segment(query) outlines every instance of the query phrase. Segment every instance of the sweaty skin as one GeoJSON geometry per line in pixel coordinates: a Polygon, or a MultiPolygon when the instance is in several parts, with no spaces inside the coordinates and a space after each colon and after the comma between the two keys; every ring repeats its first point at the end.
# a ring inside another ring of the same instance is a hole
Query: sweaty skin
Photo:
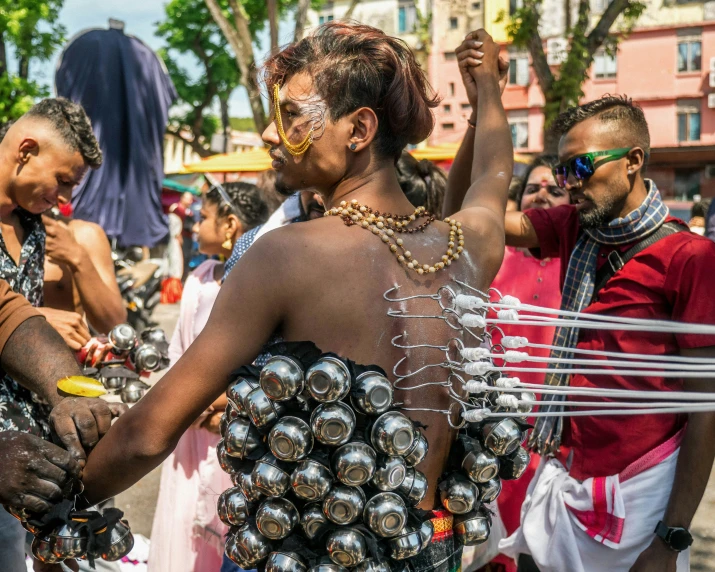
{"type": "MultiPolygon", "coordinates": [[[[486,290],[500,266],[503,255],[503,227],[508,181],[497,173],[511,171],[513,158],[510,132],[500,100],[497,46],[485,32],[476,33],[484,42],[485,64],[475,71],[479,91],[477,136],[490,139],[491,147],[474,151],[480,177],[472,180],[462,210],[453,216],[462,223],[465,236],[465,253],[445,270],[421,276],[402,267],[380,238],[357,226],[346,227],[337,216],[284,227],[266,234],[247,251],[222,287],[207,326],[177,364],[126,415],[122,416],[91,454],[84,473],[85,495],[90,503],[123,490],[165,459],[187,427],[226,389],[229,373],[238,366],[251,362],[275,332],[288,341],[311,340],[325,352],[335,352],[359,363],[381,365],[393,380],[392,368],[406,353],[390,344],[393,337],[407,332],[406,344],[445,343],[457,333],[442,320],[398,318],[387,316],[388,309],[401,307],[382,298],[387,290],[399,284],[398,297],[434,293],[442,286],[457,288],[454,278],[486,290]]],[[[403,214],[414,211],[398,184],[393,160],[378,158],[371,150],[377,130],[377,117],[370,108],[361,108],[330,124],[304,156],[292,157],[283,149],[274,124],[262,135],[271,148],[278,179],[289,188],[314,187],[328,209],[352,198],[379,211],[403,214]]],[[[425,424],[431,452],[419,467],[432,484],[421,508],[432,508],[437,504],[435,483],[444,468],[453,435],[444,413],[408,411],[408,416],[425,424]]],[[[404,243],[421,263],[438,262],[447,249],[449,225],[435,220],[423,233],[406,234],[404,243]]],[[[445,387],[431,386],[415,391],[396,391],[396,398],[404,407],[447,410],[452,402],[445,387]]],[[[413,371],[428,363],[441,363],[445,358],[443,351],[422,348],[409,351],[399,372],[413,371]]],[[[289,112],[291,93],[305,94],[312,86],[308,74],[296,74],[283,86],[289,112]]],[[[404,308],[410,314],[440,315],[437,301],[421,299],[405,303],[404,308]]],[[[431,368],[404,382],[409,387],[423,383],[446,381],[448,371],[431,368]]],[[[293,133],[289,117],[284,117],[287,134],[293,133]]]]}

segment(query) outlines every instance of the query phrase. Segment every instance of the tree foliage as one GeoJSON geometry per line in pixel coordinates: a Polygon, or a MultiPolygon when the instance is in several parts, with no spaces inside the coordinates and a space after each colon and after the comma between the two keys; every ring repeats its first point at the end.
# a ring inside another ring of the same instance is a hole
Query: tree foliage
{"type": "Polygon", "coordinates": [[[203,0],[170,0],[165,6],[166,19],[157,24],[156,35],[164,39],[165,45],[160,52],[179,95],[179,102],[173,109],[168,130],[173,134],[187,141],[198,154],[205,156],[209,154],[211,137],[221,129],[228,130],[228,100],[240,81],[240,73],[236,66],[227,42],[211,16],[203,0]],[[189,73],[182,65],[186,61],[199,63],[199,73],[189,73]],[[217,118],[213,111],[218,100],[222,118],[217,118]]]}
{"type": "MultiPolygon", "coordinates": [[[[556,72],[548,65],[540,30],[542,0],[524,0],[523,6],[509,18],[502,12],[500,19],[507,20],[507,32],[513,45],[518,48],[527,49],[531,56],[534,70],[545,98],[545,117],[544,150],[554,152],[558,141],[549,128],[558,114],[570,107],[577,105],[584,94],[583,85],[588,78],[597,50],[604,49],[608,54],[615,55],[619,42],[629,34],[646,7],[644,3],[632,0],[612,0],[598,20],[592,14],[589,0],[578,0],[578,11],[576,20],[572,25],[567,18],[566,34],[569,44],[565,59],[556,72]]],[[[567,1],[567,12],[571,10],[567,1]]]]}
{"type": "Polygon", "coordinates": [[[59,14],[64,0],[0,0],[0,124],[18,118],[30,108],[36,98],[48,95],[48,89],[37,82],[30,79],[30,69],[32,61],[47,61],[64,42],[66,29],[58,23],[59,14]],[[16,66],[10,66],[8,57],[12,52],[16,66]]]}

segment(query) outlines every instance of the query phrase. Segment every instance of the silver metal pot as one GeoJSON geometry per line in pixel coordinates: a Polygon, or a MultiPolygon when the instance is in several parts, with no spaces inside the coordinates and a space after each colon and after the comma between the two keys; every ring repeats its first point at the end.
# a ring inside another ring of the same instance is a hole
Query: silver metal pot
{"type": "Polygon", "coordinates": [[[376,419],[371,429],[370,436],[373,447],[379,452],[388,455],[404,455],[412,448],[415,437],[415,431],[413,423],[404,415],[398,412],[390,411],[376,419]]]}
{"type": "Polygon", "coordinates": [[[454,514],[465,514],[472,511],[476,507],[479,496],[479,492],[475,484],[470,481],[465,480],[453,482],[446,490],[441,491],[441,501],[444,507],[450,512],[454,514]]]}
{"type": "Polygon", "coordinates": [[[145,343],[137,348],[134,354],[134,361],[137,371],[147,371],[152,372],[158,370],[162,363],[162,355],[154,345],[145,343]]]}
{"type": "Polygon", "coordinates": [[[226,555],[242,568],[247,569],[254,568],[256,564],[267,558],[272,550],[272,546],[269,540],[262,535],[254,525],[247,523],[242,526],[234,535],[229,536],[229,540],[226,545],[226,555]]]}
{"type": "Polygon", "coordinates": [[[327,494],[323,501],[323,511],[326,517],[332,522],[339,525],[347,525],[353,523],[361,517],[364,509],[366,498],[364,493],[361,488],[342,485],[334,488],[327,494]]]}
{"type": "Polygon", "coordinates": [[[422,549],[424,549],[429,545],[432,540],[434,533],[434,526],[431,520],[427,520],[422,523],[419,529],[422,541],[422,549]]]}
{"type": "Polygon", "coordinates": [[[134,379],[126,382],[126,384],[121,388],[120,397],[123,403],[131,404],[138,402],[146,393],[150,386],[138,379],[134,379]]]}
{"type": "Polygon", "coordinates": [[[42,563],[51,564],[55,564],[63,561],[64,559],[56,556],[53,551],[53,543],[49,536],[44,537],[35,537],[32,542],[31,549],[33,556],[42,563]]]}
{"type": "Polygon", "coordinates": [[[236,486],[228,489],[220,494],[217,503],[217,514],[220,520],[228,526],[240,526],[244,524],[250,513],[251,508],[250,504],[242,492],[240,487],[236,486]]]}
{"type": "Polygon", "coordinates": [[[241,417],[239,417],[230,422],[227,427],[224,439],[224,443],[227,455],[242,459],[262,445],[262,436],[249,420],[241,417]]]}
{"type": "Polygon", "coordinates": [[[377,456],[373,448],[363,442],[352,442],[344,445],[337,449],[333,454],[331,458],[331,465],[336,478],[344,484],[352,486],[361,486],[367,483],[375,474],[377,456]]]}
{"type": "Polygon", "coordinates": [[[245,398],[251,391],[259,386],[257,379],[250,377],[238,377],[229,387],[227,391],[227,398],[239,415],[243,417],[249,417],[245,406],[245,398]]]}
{"type": "Polygon", "coordinates": [[[422,462],[426,457],[429,450],[428,442],[425,436],[419,431],[415,431],[415,437],[413,445],[410,449],[404,456],[405,461],[408,466],[413,467],[422,462]]]}
{"type": "Polygon", "coordinates": [[[306,422],[299,418],[290,416],[280,418],[272,428],[268,436],[268,444],[275,457],[281,460],[291,462],[295,462],[304,458],[311,452],[314,444],[314,439],[310,427],[306,422]]]}
{"type": "Polygon", "coordinates": [[[126,384],[127,380],[124,372],[123,374],[124,368],[118,365],[116,366],[108,366],[102,369],[102,382],[105,388],[109,390],[114,390],[121,389],[126,384]]]}
{"type": "Polygon", "coordinates": [[[307,566],[298,554],[291,552],[282,552],[278,551],[270,554],[265,565],[265,572],[307,572],[307,566]]]}
{"type": "Polygon", "coordinates": [[[262,535],[272,540],[279,540],[287,537],[298,523],[300,518],[298,511],[291,502],[283,498],[271,498],[262,502],[256,513],[256,526],[262,535]]]}
{"type": "Polygon", "coordinates": [[[481,509],[465,515],[454,517],[454,531],[457,538],[460,543],[465,546],[472,546],[480,544],[484,542],[488,539],[490,532],[489,518],[481,509]]]}
{"type": "Polygon", "coordinates": [[[502,486],[501,480],[497,477],[496,477],[483,484],[478,485],[479,491],[479,499],[481,502],[488,503],[495,501],[501,492],[502,486]]]}
{"type": "Polygon", "coordinates": [[[304,387],[304,374],[302,366],[295,359],[285,356],[275,356],[268,359],[265,365],[261,370],[259,382],[261,387],[268,397],[275,401],[282,401],[291,399],[300,393],[304,387]]]}
{"type": "Polygon", "coordinates": [[[320,443],[331,446],[339,446],[348,442],[352,435],[356,425],[356,418],[354,413],[349,406],[341,402],[325,403],[318,406],[313,412],[311,416],[311,429],[315,437],[320,443]]]}
{"type": "Polygon", "coordinates": [[[374,558],[367,558],[360,564],[353,568],[351,572],[392,572],[392,568],[387,560],[378,560],[374,558]]]}
{"type": "Polygon", "coordinates": [[[403,482],[399,486],[396,491],[406,499],[410,506],[417,506],[424,498],[428,490],[429,485],[426,476],[422,472],[412,468],[407,468],[403,482]]]}
{"type": "Polygon", "coordinates": [[[319,530],[328,520],[323,512],[322,505],[318,503],[305,506],[300,521],[301,527],[306,537],[310,540],[314,538],[319,530]]]}
{"type": "Polygon", "coordinates": [[[347,567],[354,567],[361,563],[365,558],[367,550],[367,544],[363,535],[355,529],[349,528],[340,528],[328,534],[326,540],[326,549],[331,560],[336,564],[347,567]]]}
{"type": "Polygon", "coordinates": [[[252,469],[248,470],[243,470],[240,474],[239,488],[243,494],[250,503],[258,502],[263,496],[263,495],[254,485],[252,469]]]}
{"type": "Polygon", "coordinates": [[[290,475],[284,470],[279,462],[272,453],[266,453],[255,465],[252,472],[252,480],[253,488],[268,497],[280,497],[284,495],[290,486],[290,475]]]}
{"type": "Polygon", "coordinates": [[[499,459],[488,450],[479,448],[469,452],[462,461],[462,468],[470,479],[476,483],[484,483],[495,477],[499,471],[499,459]]]}
{"type": "Polygon", "coordinates": [[[216,453],[219,464],[223,471],[231,475],[241,470],[245,466],[245,462],[235,457],[228,455],[225,444],[223,439],[220,439],[216,447],[216,453]]]}
{"type": "Polygon", "coordinates": [[[379,415],[385,412],[391,407],[393,400],[393,389],[392,385],[387,378],[377,372],[371,371],[363,373],[356,378],[351,397],[351,403],[359,412],[368,415],[379,415]]]}
{"type": "Polygon", "coordinates": [[[524,474],[530,463],[530,455],[528,451],[522,447],[519,447],[513,454],[507,457],[503,457],[500,461],[500,466],[499,477],[504,480],[514,480],[519,478],[524,474]]]}
{"type": "Polygon", "coordinates": [[[348,369],[342,361],[336,358],[328,356],[324,356],[319,359],[310,367],[306,373],[306,387],[311,396],[317,401],[324,403],[329,403],[341,400],[346,396],[350,389],[351,384],[350,373],[348,369]]]}
{"type": "Polygon", "coordinates": [[[322,499],[329,491],[333,481],[332,475],[329,469],[324,465],[313,459],[304,459],[297,464],[291,476],[291,486],[295,494],[300,498],[309,501],[317,501],[322,499]]]}
{"type": "Polygon", "coordinates": [[[391,551],[391,557],[396,560],[403,560],[414,557],[423,550],[423,546],[422,537],[419,530],[411,526],[406,526],[398,535],[388,540],[388,544],[391,551]]]}
{"type": "Polygon", "coordinates": [[[370,483],[381,491],[391,491],[397,489],[404,480],[406,475],[406,466],[403,458],[398,456],[393,456],[379,455],[377,460],[375,473],[370,483]]]}
{"type": "Polygon", "coordinates": [[[367,501],[363,513],[363,519],[366,525],[377,535],[385,538],[389,538],[399,534],[405,525],[407,520],[407,509],[403,500],[397,494],[389,492],[384,492],[374,496],[367,501]]]}
{"type": "Polygon", "coordinates": [[[308,572],[349,572],[348,569],[332,562],[320,562],[320,563],[310,568],[308,572]]]}
{"type": "Polygon", "coordinates": [[[482,428],[482,435],[485,446],[493,453],[498,456],[507,455],[511,453],[517,449],[523,440],[523,435],[517,424],[512,419],[506,418],[501,420],[485,424],[482,428]]]}
{"type": "Polygon", "coordinates": [[[244,404],[250,418],[254,425],[259,429],[267,429],[276,423],[285,411],[285,407],[279,402],[271,400],[263,390],[259,387],[250,391],[244,400],[244,404]]]}
{"type": "Polygon", "coordinates": [[[134,348],[138,341],[136,333],[133,327],[126,323],[124,324],[120,324],[111,329],[108,335],[108,341],[113,348],[119,352],[128,352],[134,348]]]}
{"type": "Polygon", "coordinates": [[[94,558],[101,558],[107,561],[116,561],[121,559],[131,551],[134,545],[134,538],[126,521],[120,520],[110,529],[103,533],[109,535],[110,540],[109,547],[105,550],[101,550],[94,554],[94,558]]]}

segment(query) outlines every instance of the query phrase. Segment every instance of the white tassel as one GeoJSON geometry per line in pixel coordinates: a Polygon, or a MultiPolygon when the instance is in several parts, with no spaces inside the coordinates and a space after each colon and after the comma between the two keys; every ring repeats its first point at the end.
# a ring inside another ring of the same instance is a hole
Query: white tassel
{"type": "Polygon", "coordinates": [[[466,364],[464,370],[469,375],[478,376],[482,376],[493,369],[494,365],[488,362],[481,361],[479,362],[473,362],[466,364]]]}
{"type": "Polygon", "coordinates": [[[515,377],[511,378],[507,377],[500,377],[495,381],[495,386],[499,388],[512,388],[517,387],[521,383],[519,378],[515,377]]]}
{"type": "Polygon", "coordinates": [[[506,310],[498,310],[497,315],[498,319],[502,320],[515,321],[519,321],[519,315],[517,309],[508,309],[506,310]]]}
{"type": "Polygon", "coordinates": [[[458,307],[469,310],[483,308],[485,303],[484,299],[474,296],[461,294],[456,297],[455,303],[458,307]]]}
{"type": "Polygon", "coordinates": [[[490,412],[489,409],[484,408],[482,409],[474,409],[463,412],[463,417],[465,421],[472,423],[478,423],[482,421],[487,417],[490,412]]]}
{"type": "Polygon", "coordinates": [[[460,322],[463,326],[471,328],[485,328],[487,324],[486,319],[482,316],[474,314],[465,314],[460,318],[460,322]]]}
{"type": "Polygon", "coordinates": [[[489,349],[485,348],[478,347],[476,348],[461,348],[461,354],[464,359],[475,361],[479,360],[488,356],[490,352],[489,353],[489,349]]]}
{"type": "Polygon", "coordinates": [[[490,386],[486,382],[482,381],[477,381],[473,380],[466,383],[465,385],[465,389],[468,393],[473,394],[478,394],[483,393],[489,390],[490,386]]]}
{"type": "Polygon", "coordinates": [[[526,352],[517,351],[513,350],[509,350],[505,352],[503,357],[504,361],[511,363],[519,363],[523,361],[529,357],[529,354],[526,352]]]}
{"type": "Polygon", "coordinates": [[[501,345],[507,348],[512,349],[516,349],[526,347],[529,343],[527,338],[522,336],[504,336],[501,341],[501,345]]]}
{"type": "Polygon", "coordinates": [[[514,395],[508,394],[504,394],[506,395],[501,395],[497,397],[496,401],[497,405],[504,407],[512,408],[517,410],[519,406],[519,399],[514,395]]]}
{"type": "Polygon", "coordinates": [[[506,295],[501,298],[500,303],[501,305],[512,306],[516,308],[518,308],[522,305],[519,299],[513,296],[507,295],[506,295]]]}

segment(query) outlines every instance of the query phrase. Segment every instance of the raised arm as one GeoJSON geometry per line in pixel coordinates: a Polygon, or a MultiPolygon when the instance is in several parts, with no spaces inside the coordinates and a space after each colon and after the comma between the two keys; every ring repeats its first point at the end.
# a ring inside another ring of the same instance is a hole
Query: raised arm
{"type": "MultiPolygon", "coordinates": [[[[472,111],[464,137],[449,172],[447,189],[443,205],[443,216],[447,217],[460,210],[466,194],[472,181],[472,170],[475,144],[480,144],[475,141],[478,104],[478,92],[476,82],[471,69],[481,64],[484,52],[480,51],[484,42],[471,37],[477,32],[471,32],[455,52],[459,63],[459,67],[462,79],[472,111]]],[[[499,68],[499,86],[502,94],[507,83],[509,62],[500,57],[498,62],[499,68]]]]}
{"type": "Polygon", "coordinates": [[[505,241],[507,246],[526,248],[538,248],[540,245],[539,240],[531,220],[522,212],[514,211],[505,213],[505,241]]]}
{"type": "Polygon", "coordinates": [[[459,64],[466,66],[475,82],[478,96],[475,141],[485,143],[475,145],[472,162],[471,182],[459,212],[453,216],[464,225],[487,237],[493,237],[495,247],[503,243],[504,223],[508,190],[513,170],[513,150],[511,134],[506,115],[501,101],[499,61],[499,47],[483,29],[467,36],[483,43],[479,50],[484,54],[481,65],[472,64],[468,59],[459,64]]]}

